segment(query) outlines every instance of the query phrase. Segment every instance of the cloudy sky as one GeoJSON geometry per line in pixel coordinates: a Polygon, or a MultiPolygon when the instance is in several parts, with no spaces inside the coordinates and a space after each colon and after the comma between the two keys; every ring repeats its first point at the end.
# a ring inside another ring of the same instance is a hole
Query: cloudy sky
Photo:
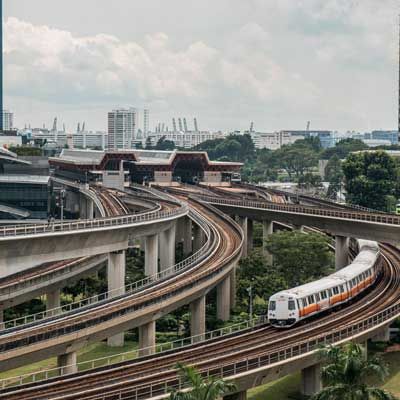
{"type": "Polygon", "coordinates": [[[271,131],[277,129],[304,129],[309,119],[313,128],[347,130],[395,129],[397,122],[397,94],[398,0],[75,0],[3,0],[4,7],[5,81],[5,106],[14,111],[17,124],[50,125],[55,115],[71,129],[75,128],[77,121],[85,120],[89,129],[106,129],[106,112],[111,108],[132,106],[151,109],[151,126],[160,121],[171,125],[170,119],[174,116],[197,117],[201,129],[222,130],[247,129],[253,120],[258,131],[271,131]]]}

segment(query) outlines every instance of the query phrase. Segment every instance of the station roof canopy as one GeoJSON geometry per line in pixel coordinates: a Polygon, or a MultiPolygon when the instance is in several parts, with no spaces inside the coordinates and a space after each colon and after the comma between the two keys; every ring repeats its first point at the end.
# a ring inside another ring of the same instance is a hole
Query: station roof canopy
{"type": "Polygon", "coordinates": [[[49,182],[50,177],[48,176],[36,175],[17,175],[9,174],[11,175],[0,174],[0,184],[10,183],[15,184],[30,184],[43,185],[47,185],[49,182]]]}
{"type": "Polygon", "coordinates": [[[128,150],[115,150],[107,151],[85,150],[78,150],[64,149],[59,157],[55,157],[49,158],[50,165],[64,165],[66,168],[68,165],[76,167],[89,168],[96,170],[104,169],[107,162],[111,160],[122,160],[126,162],[130,162],[134,165],[156,169],[158,166],[163,167],[169,167],[173,168],[179,160],[200,160],[205,168],[216,168],[229,170],[234,169],[236,170],[241,168],[243,164],[238,162],[211,161],[206,152],[202,152],[180,151],[176,150],[170,151],[148,150],[140,150],[136,149],[128,150]]]}

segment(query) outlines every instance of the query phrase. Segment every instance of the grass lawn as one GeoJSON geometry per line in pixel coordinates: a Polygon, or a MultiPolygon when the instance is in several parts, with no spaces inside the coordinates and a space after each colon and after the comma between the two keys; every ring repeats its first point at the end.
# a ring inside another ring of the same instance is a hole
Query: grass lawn
{"type": "Polygon", "coordinates": [[[298,397],[299,392],[300,388],[300,373],[296,374],[290,375],[273,382],[271,382],[265,385],[254,388],[248,391],[248,400],[292,400],[298,397]]]}
{"type": "MultiPolygon", "coordinates": [[[[291,400],[299,398],[300,388],[300,374],[296,374],[294,375],[290,375],[281,379],[256,388],[254,388],[248,391],[248,400],[291,400]]],[[[390,364],[390,375],[382,387],[383,388],[399,398],[400,398],[400,352],[386,353],[383,358],[390,364]]]]}
{"type": "MultiPolygon", "coordinates": [[[[124,347],[108,347],[106,342],[92,344],[78,351],[78,363],[103,357],[115,355],[137,349],[137,342],[130,342],[126,341],[124,347]]],[[[51,369],[57,367],[57,358],[54,357],[49,359],[8,371],[0,374],[0,379],[13,377],[43,370],[51,369]]],[[[89,363],[80,367],[80,371],[92,367],[89,363]]],[[[99,362],[95,364],[98,366],[105,365],[107,362],[99,362]]],[[[133,358],[135,354],[134,353],[126,358],[133,358]]]]}

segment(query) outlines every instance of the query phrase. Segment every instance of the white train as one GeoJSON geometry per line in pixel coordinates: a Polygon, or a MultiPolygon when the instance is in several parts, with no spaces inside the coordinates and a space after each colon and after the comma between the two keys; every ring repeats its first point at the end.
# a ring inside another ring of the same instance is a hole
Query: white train
{"type": "Polygon", "coordinates": [[[380,252],[378,244],[375,242],[363,240],[358,240],[359,249],[359,253],[351,264],[333,274],[316,281],[276,293],[269,299],[268,318],[271,324],[276,327],[289,327],[308,317],[315,315],[328,309],[349,301],[374,283],[380,273],[377,261],[380,252]]]}

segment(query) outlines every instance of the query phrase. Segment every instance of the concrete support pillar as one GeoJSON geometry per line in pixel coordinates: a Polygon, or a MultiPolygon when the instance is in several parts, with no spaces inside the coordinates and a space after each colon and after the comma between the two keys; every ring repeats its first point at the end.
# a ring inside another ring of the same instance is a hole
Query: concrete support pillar
{"type": "Polygon", "coordinates": [[[247,254],[249,255],[252,250],[253,250],[253,220],[249,219],[247,221],[247,254]]]}
{"type": "Polygon", "coordinates": [[[203,230],[201,229],[199,225],[195,224],[193,224],[193,252],[197,252],[203,245],[205,241],[204,234],[203,230]]]}
{"type": "Polygon", "coordinates": [[[93,219],[94,213],[94,204],[92,200],[86,196],[84,194],[80,193],[79,198],[79,214],[81,219],[93,219]]]}
{"type": "Polygon", "coordinates": [[[390,333],[389,326],[387,326],[380,331],[373,337],[371,339],[372,342],[388,342],[390,339],[390,333]]]}
{"type": "Polygon", "coordinates": [[[184,220],[183,229],[183,255],[186,256],[193,252],[193,245],[192,238],[193,240],[192,227],[192,221],[190,218],[186,217],[184,220]]]}
{"type": "Polygon", "coordinates": [[[335,264],[336,270],[339,270],[348,265],[348,238],[346,237],[340,236],[336,236],[335,239],[335,264]]]}
{"type": "Polygon", "coordinates": [[[94,217],[94,204],[93,200],[89,199],[87,199],[87,218],[89,219],[93,219],[94,217]]]}
{"type": "MultiPolygon", "coordinates": [[[[206,329],[205,325],[206,307],[206,298],[207,297],[203,296],[193,301],[190,305],[190,324],[191,336],[203,335],[206,329]]],[[[201,336],[194,338],[194,343],[202,340],[201,336]]]]}
{"type": "Polygon", "coordinates": [[[229,320],[230,316],[230,300],[231,296],[230,285],[231,279],[229,275],[225,277],[217,287],[217,318],[223,321],[229,320]]]}
{"type": "Polygon", "coordinates": [[[171,267],[175,264],[175,232],[176,228],[174,224],[172,227],[160,233],[159,243],[160,261],[160,271],[163,271],[171,267]]]}
{"type": "Polygon", "coordinates": [[[176,228],[175,239],[175,243],[176,247],[179,243],[183,243],[184,239],[183,238],[183,234],[185,222],[185,217],[182,217],[176,221],[176,228]]]}
{"type": "MultiPolygon", "coordinates": [[[[56,309],[60,307],[60,299],[61,291],[60,289],[56,289],[56,290],[47,293],[46,296],[46,310],[51,310],[56,309]]],[[[60,311],[58,310],[54,313],[58,313],[60,311]]]]}
{"type": "Polygon", "coordinates": [[[238,216],[237,219],[238,224],[239,224],[242,229],[244,234],[244,238],[242,252],[242,258],[247,257],[248,253],[248,221],[247,217],[242,217],[238,216]]]}
{"type": "Polygon", "coordinates": [[[156,324],[154,320],[148,323],[139,327],[139,356],[146,356],[155,353],[156,337],[156,324]]]}
{"type": "Polygon", "coordinates": [[[63,354],[58,356],[57,360],[57,364],[60,369],[60,375],[72,374],[78,372],[77,363],[77,353],[75,352],[68,352],[70,353],[63,354]]]}
{"type": "MultiPolygon", "coordinates": [[[[121,251],[119,252],[109,253],[108,264],[108,269],[107,273],[108,277],[108,291],[110,291],[110,297],[115,297],[121,295],[125,293],[125,273],[126,251],[121,251]]],[[[125,333],[121,332],[107,339],[108,346],[113,347],[122,347],[124,344],[124,334],[125,333]]]]}
{"type": "Polygon", "coordinates": [[[268,262],[271,264],[273,263],[273,256],[268,251],[265,247],[265,242],[269,236],[269,235],[273,234],[273,222],[269,220],[263,220],[262,224],[263,228],[263,252],[266,257],[268,262]]]}
{"type": "Polygon", "coordinates": [[[301,372],[301,391],[302,395],[307,396],[312,396],[319,392],[322,388],[321,379],[321,367],[320,363],[307,368],[304,368],[301,372]]]}
{"type": "Polygon", "coordinates": [[[158,234],[153,234],[155,235],[150,235],[143,239],[145,243],[144,249],[145,253],[145,276],[152,276],[158,273],[158,249],[159,243],[158,234]]]}
{"type": "Polygon", "coordinates": [[[234,393],[223,397],[223,400],[247,400],[247,391],[239,391],[241,392],[234,393]]]}

